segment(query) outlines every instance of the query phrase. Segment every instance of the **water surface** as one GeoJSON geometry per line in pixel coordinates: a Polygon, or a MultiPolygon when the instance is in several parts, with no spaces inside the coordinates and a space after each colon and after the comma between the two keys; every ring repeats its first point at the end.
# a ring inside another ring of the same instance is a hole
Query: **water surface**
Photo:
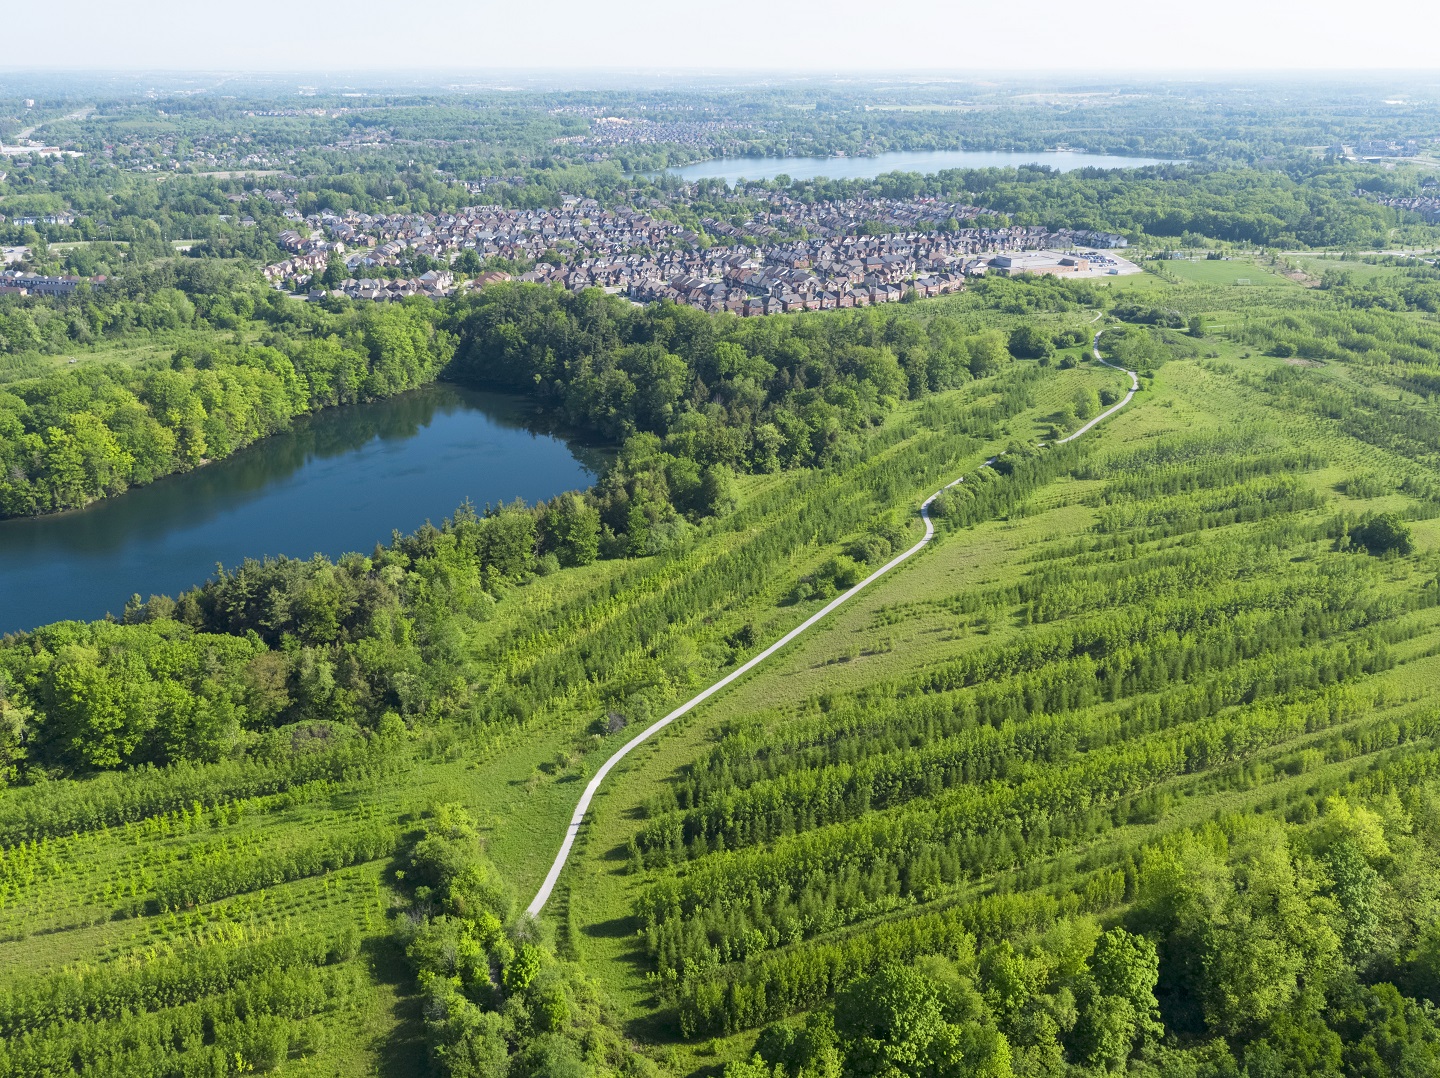
{"type": "Polygon", "coordinates": [[[249,556],[366,553],[397,529],[409,533],[429,519],[438,523],[468,498],[478,507],[520,497],[530,502],[589,485],[604,463],[603,452],[532,431],[530,410],[521,398],[435,384],[385,401],[322,412],[225,460],[139,488],[79,511],[50,517],[0,520],[0,633],[31,628],[51,621],[119,614],[130,595],[176,594],[210,577],[218,563],[233,567],[249,556]]]}
{"type": "Polygon", "coordinates": [[[1063,171],[1085,168],[1131,168],[1175,162],[1157,159],[1071,151],[1014,151],[951,150],[947,151],[895,151],[868,157],[759,157],[731,158],[701,162],[665,170],[686,180],[720,178],[732,186],[738,180],[769,180],[783,174],[801,180],[823,177],[831,179],[864,179],[895,171],[931,174],[945,169],[1011,167],[1027,164],[1039,164],[1063,171]]]}

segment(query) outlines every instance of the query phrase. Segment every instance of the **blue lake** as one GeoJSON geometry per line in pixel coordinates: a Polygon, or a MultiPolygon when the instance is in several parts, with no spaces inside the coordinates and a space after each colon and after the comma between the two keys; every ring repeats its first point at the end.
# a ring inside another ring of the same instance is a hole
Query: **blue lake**
{"type": "Polygon", "coordinates": [[[733,158],[707,161],[665,170],[686,180],[720,178],[732,186],[738,179],[767,180],[783,174],[797,180],[824,177],[831,179],[864,179],[895,171],[931,174],[945,169],[1011,167],[1027,164],[1042,164],[1064,172],[1084,168],[1130,168],[1175,162],[1150,158],[1088,153],[1080,151],[1010,151],[952,150],[948,151],[895,151],[868,157],[767,157],[733,158]]]}
{"type": "Polygon", "coordinates": [[[440,384],[378,402],[322,412],[223,461],[134,490],[81,511],[48,517],[0,520],[0,634],[59,620],[119,614],[130,595],[176,594],[207,579],[219,563],[233,567],[247,557],[331,555],[370,550],[395,530],[412,531],[428,519],[438,523],[468,498],[478,507],[519,497],[531,502],[589,486],[606,461],[604,452],[533,431],[531,410],[521,399],[440,384]]]}

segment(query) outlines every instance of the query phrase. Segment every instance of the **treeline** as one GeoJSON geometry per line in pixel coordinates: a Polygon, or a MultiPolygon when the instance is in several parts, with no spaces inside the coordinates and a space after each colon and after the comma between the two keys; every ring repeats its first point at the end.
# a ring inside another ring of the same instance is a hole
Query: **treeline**
{"type": "MultiPolygon", "coordinates": [[[[743,320],[670,305],[640,310],[595,290],[576,295],[529,285],[501,286],[443,305],[304,304],[252,283],[222,263],[198,262],[130,270],[101,289],[56,301],[6,299],[0,306],[0,352],[31,354],[144,335],[171,346],[170,358],[131,365],[98,362],[58,370],[32,362],[0,394],[0,515],[31,515],[67,509],[227,456],[319,408],[392,395],[442,376],[526,394],[540,403],[549,422],[618,444],[649,434],[621,457],[598,501],[615,552],[650,553],[684,533],[680,520],[706,514],[727,500],[727,474],[831,463],[899,402],[997,373],[1016,356],[1047,357],[1055,347],[1046,335],[985,329],[943,314],[924,320],[895,311],[743,320]]],[[[1029,301],[1054,309],[1053,285],[999,289],[983,303],[1024,312],[1029,301]]],[[[1063,309],[1094,297],[1064,295],[1063,309]]]]}
{"type": "MultiPolygon", "coordinates": [[[[292,303],[262,297],[258,305],[252,293],[192,293],[163,287],[135,305],[158,328],[235,325],[263,329],[259,342],[234,343],[213,334],[180,341],[168,360],[131,365],[96,361],[0,387],[0,515],[32,515],[73,508],[220,458],[291,425],[296,417],[324,407],[391,395],[434,380],[451,358],[454,343],[434,325],[432,312],[425,306],[369,306],[338,316],[311,310],[290,325],[292,303]]],[[[8,314],[0,310],[0,335],[19,348],[34,343],[32,312],[23,308],[8,314]]],[[[102,317],[103,312],[82,303],[71,318],[102,317]]]]}
{"type": "Polygon", "coordinates": [[[264,286],[259,277],[238,263],[213,260],[197,261],[171,258],[122,262],[102,285],[83,284],[71,295],[55,297],[0,295],[0,355],[11,356],[27,353],[54,354],[96,346],[133,335],[179,334],[186,330],[282,329],[316,324],[309,319],[324,318],[320,309],[290,302],[283,294],[264,286]]]}
{"type": "MultiPolygon", "coordinates": [[[[1343,166],[1294,165],[1287,169],[1207,169],[1203,167],[1162,167],[1122,173],[1084,170],[1062,173],[1033,170],[958,173],[950,182],[974,193],[979,205],[1006,213],[1019,223],[1098,229],[1136,237],[1195,235],[1260,246],[1383,247],[1391,230],[1406,217],[1355,195],[1355,171],[1343,166]]],[[[950,174],[942,172],[937,179],[946,181],[950,174]]]]}
{"type": "Polygon", "coordinates": [[[293,848],[272,850],[233,849],[223,845],[208,849],[202,846],[170,871],[161,874],[146,890],[142,909],[149,914],[187,909],[223,898],[247,893],[308,877],[323,875],[355,864],[364,864],[393,854],[400,845],[403,831],[398,825],[371,822],[353,831],[328,835],[293,848]]]}
{"type": "Polygon", "coordinates": [[[561,420],[618,442],[638,431],[658,436],[666,452],[739,470],[767,471],[825,462],[854,441],[853,434],[878,421],[896,402],[955,387],[977,377],[995,374],[1011,360],[1008,337],[1001,332],[970,329],[957,319],[940,315],[925,322],[898,312],[864,311],[754,319],[709,315],[689,307],[666,304],[641,309],[593,289],[577,294],[520,285],[492,286],[453,305],[444,324],[458,339],[453,375],[458,379],[535,395],[561,420]]]}
{"type": "MultiPolygon", "coordinates": [[[[82,781],[52,781],[12,788],[0,802],[0,843],[10,848],[10,858],[47,839],[110,828],[159,825],[151,834],[162,834],[172,825],[194,828],[207,826],[207,821],[237,809],[237,803],[262,798],[287,809],[328,791],[337,782],[358,782],[397,773],[410,765],[410,751],[396,739],[396,723],[383,723],[375,734],[327,721],[296,724],[261,734],[249,747],[248,755],[206,764],[184,758],[162,767],[141,764],[122,774],[94,773],[82,781]]],[[[16,756],[14,742],[8,745],[7,780],[20,779],[24,755],[16,756]]]]}
{"type": "Polygon", "coordinates": [[[719,512],[734,502],[730,475],[832,465],[856,450],[864,433],[879,424],[898,403],[999,373],[1029,347],[998,329],[980,329],[944,314],[925,321],[892,311],[741,319],[669,304],[640,309],[593,289],[578,294],[522,285],[501,285],[455,303],[443,323],[458,341],[450,378],[532,395],[557,422],[623,445],[623,450],[587,501],[599,515],[599,530],[581,515],[576,522],[589,548],[611,555],[656,553],[684,537],[687,523],[719,512]]]}
{"type": "MultiPolygon", "coordinates": [[[[1197,236],[1258,246],[1384,248],[1391,228],[1403,224],[1427,231],[1418,216],[1392,210],[1356,194],[1357,181],[1379,188],[1387,182],[1380,170],[1309,161],[1269,168],[1217,167],[1193,162],[1125,169],[1085,168],[1062,172],[1040,164],[1003,168],[942,169],[930,175],[897,171],[869,179],[772,181],[767,185],[801,199],[875,197],[902,199],[928,197],[966,201],[1001,216],[1000,223],[1112,231],[1132,238],[1197,236]]],[[[716,200],[705,207],[712,213],[728,216],[732,207],[716,200]]],[[[1391,181],[1400,186],[1415,184],[1414,173],[1391,181]]]]}
{"type": "Polygon", "coordinates": [[[1420,260],[1407,260],[1393,273],[1381,274],[1361,283],[1355,282],[1353,273],[1343,264],[1326,269],[1322,275],[1320,285],[1338,305],[1363,309],[1381,309],[1391,311],[1419,311],[1431,314],[1440,313],[1440,271],[1420,260]]]}

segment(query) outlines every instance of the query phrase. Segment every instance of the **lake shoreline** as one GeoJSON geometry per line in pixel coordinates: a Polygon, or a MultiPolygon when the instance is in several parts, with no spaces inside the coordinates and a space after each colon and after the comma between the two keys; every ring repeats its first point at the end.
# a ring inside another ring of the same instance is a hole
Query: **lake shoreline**
{"type": "Polygon", "coordinates": [[[36,513],[14,514],[0,513],[0,526],[13,521],[46,520],[87,513],[103,505],[170,480],[182,479],[213,465],[233,460],[250,451],[260,448],[273,439],[294,433],[316,418],[347,409],[360,408],[419,393],[438,385],[452,386],[463,391],[493,394],[530,402],[531,422],[525,425],[532,434],[559,439],[599,451],[616,451],[619,447],[595,442],[589,432],[543,421],[548,417],[541,406],[522,394],[496,387],[473,385],[437,376],[434,380],[396,394],[325,406],[293,415],[288,425],[240,446],[223,456],[202,459],[192,466],[167,472],[142,483],[132,483],[123,490],[93,498],[82,505],[65,507],[36,513]]]}
{"type": "Polygon", "coordinates": [[[740,179],[750,182],[774,179],[777,175],[789,175],[793,180],[828,179],[873,179],[890,171],[917,172],[928,175],[957,168],[1003,168],[1027,165],[1070,165],[1057,170],[1062,172],[1085,168],[1127,169],[1187,163],[1180,159],[1096,153],[1066,148],[1037,151],[1011,150],[894,150],[868,155],[718,157],[635,174],[650,177],[669,175],[693,182],[703,179],[723,179],[730,187],[740,179]],[[849,166],[837,174],[821,171],[827,164],[849,166]],[[753,175],[744,165],[748,162],[758,166],[753,175]],[[704,171],[711,166],[721,166],[712,173],[704,171]]]}
{"type": "Polygon", "coordinates": [[[327,408],[301,417],[289,430],[277,432],[203,468],[191,468],[68,512],[0,519],[0,635],[63,620],[88,620],[119,612],[132,594],[179,594],[213,575],[217,565],[237,566],[247,558],[337,556],[387,541],[396,529],[407,532],[450,516],[467,501],[480,508],[521,499],[532,504],[568,490],[588,490],[608,466],[614,450],[573,432],[550,432],[530,397],[438,381],[379,401],[327,408]]]}

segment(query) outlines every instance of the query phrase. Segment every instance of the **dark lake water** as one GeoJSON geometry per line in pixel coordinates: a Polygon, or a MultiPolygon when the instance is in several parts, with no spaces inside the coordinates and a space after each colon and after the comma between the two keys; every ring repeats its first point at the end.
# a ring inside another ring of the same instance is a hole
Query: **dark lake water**
{"type": "Polygon", "coordinates": [[[953,150],[949,151],[895,151],[868,157],[763,157],[733,158],[701,162],[666,170],[684,179],[721,178],[732,185],[739,179],[767,180],[783,174],[795,179],[811,179],[822,176],[831,179],[873,178],[887,172],[898,171],[931,174],[945,169],[1011,167],[1027,164],[1042,164],[1063,171],[1089,167],[1102,168],[1131,168],[1171,162],[1148,158],[1089,153],[1080,151],[1010,151],[953,150]]]}
{"type": "Polygon", "coordinates": [[[176,594],[210,577],[218,562],[231,567],[250,557],[367,552],[397,529],[409,533],[429,519],[438,524],[468,498],[478,507],[520,497],[530,502],[589,485],[605,462],[604,452],[530,430],[528,406],[519,398],[435,384],[388,400],[320,413],[225,460],[136,489],[81,511],[44,518],[0,520],[0,634],[59,620],[119,614],[130,595],[176,594]]]}

